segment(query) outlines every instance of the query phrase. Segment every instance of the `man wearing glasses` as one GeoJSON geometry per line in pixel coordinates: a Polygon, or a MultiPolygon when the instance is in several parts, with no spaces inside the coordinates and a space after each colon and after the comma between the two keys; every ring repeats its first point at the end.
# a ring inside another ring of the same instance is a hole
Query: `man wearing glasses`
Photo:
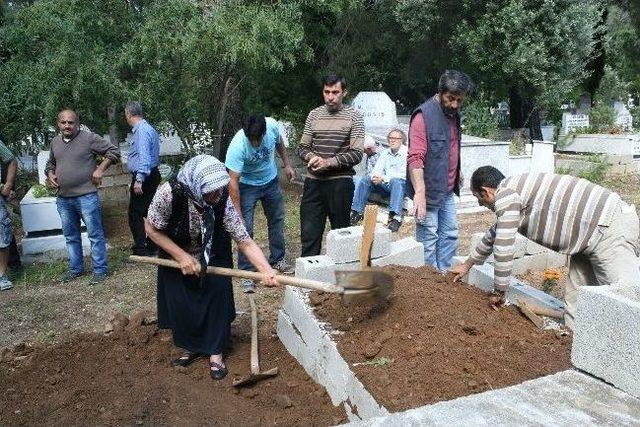
{"type": "Polygon", "coordinates": [[[57,206],[61,221],[69,258],[69,271],[59,280],[64,283],[84,275],[84,268],[81,235],[81,218],[85,223],[91,245],[91,254],[93,274],[89,284],[97,284],[107,279],[106,242],[103,229],[100,203],[96,187],[101,184],[104,172],[111,164],[119,162],[120,154],[118,148],[110,142],[91,132],[80,130],[78,116],[73,110],[65,109],[58,114],[57,124],[60,132],[51,142],[50,153],[45,170],[47,187],[58,189],[57,206]],[[95,156],[102,156],[101,162],[97,164],[95,156]]]}
{"type": "Polygon", "coordinates": [[[363,214],[369,195],[373,191],[390,197],[388,228],[393,232],[397,232],[403,222],[403,206],[406,178],[407,149],[404,144],[406,137],[404,132],[400,129],[395,128],[390,131],[387,136],[389,147],[382,151],[370,175],[368,174],[358,181],[355,191],[351,215],[351,224],[355,225],[363,219],[363,214]]]}

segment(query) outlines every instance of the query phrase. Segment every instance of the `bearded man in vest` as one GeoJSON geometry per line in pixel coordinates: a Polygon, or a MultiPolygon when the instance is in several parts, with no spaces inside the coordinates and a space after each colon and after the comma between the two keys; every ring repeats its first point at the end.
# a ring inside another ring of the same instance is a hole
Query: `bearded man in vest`
{"type": "Polygon", "coordinates": [[[407,195],[413,198],[416,222],[416,240],[424,244],[424,263],[444,272],[449,270],[458,245],[458,228],[456,216],[454,194],[459,196],[462,179],[460,168],[460,146],[461,140],[460,109],[465,98],[472,90],[472,84],[467,74],[454,70],[446,70],[439,79],[437,93],[422,104],[411,115],[407,164],[407,195]]]}

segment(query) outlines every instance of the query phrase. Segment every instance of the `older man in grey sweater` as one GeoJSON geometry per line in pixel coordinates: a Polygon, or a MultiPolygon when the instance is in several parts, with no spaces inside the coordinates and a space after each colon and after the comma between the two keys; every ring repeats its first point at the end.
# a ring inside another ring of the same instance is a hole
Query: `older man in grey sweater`
{"type": "Polygon", "coordinates": [[[116,146],[93,133],[80,130],[78,116],[73,110],[63,110],[58,115],[58,127],[61,133],[52,140],[49,159],[45,169],[47,187],[58,188],[57,207],[61,220],[69,258],[69,271],[61,278],[61,282],[68,282],[84,274],[84,269],[80,219],[85,223],[91,245],[91,253],[93,273],[90,285],[104,281],[107,276],[106,243],[103,229],[100,203],[96,187],[101,184],[104,172],[111,164],[119,162],[120,154],[116,146]],[[95,158],[98,154],[102,156],[102,161],[97,165],[95,158]]]}

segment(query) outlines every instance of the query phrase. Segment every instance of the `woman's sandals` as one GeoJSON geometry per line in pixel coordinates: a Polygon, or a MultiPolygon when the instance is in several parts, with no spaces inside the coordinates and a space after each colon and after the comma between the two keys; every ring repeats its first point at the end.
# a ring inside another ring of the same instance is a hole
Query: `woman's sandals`
{"type": "Polygon", "coordinates": [[[228,373],[228,369],[224,366],[220,364],[215,362],[209,361],[210,371],[210,376],[215,380],[220,380],[224,378],[227,374],[228,373]],[[210,369],[212,368],[217,368],[216,370],[210,369]]]}
{"type": "Polygon", "coordinates": [[[183,355],[176,359],[171,362],[171,366],[175,367],[179,366],[184,367],[188,366],[198,359],[204,356],[202,353],[185,352],[183,355]]]}

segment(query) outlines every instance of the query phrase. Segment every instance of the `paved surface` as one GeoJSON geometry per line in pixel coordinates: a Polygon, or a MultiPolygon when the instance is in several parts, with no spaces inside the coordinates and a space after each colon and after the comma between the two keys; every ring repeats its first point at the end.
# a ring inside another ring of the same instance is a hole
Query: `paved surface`
{"type": "Polygon", "coordinates": [[[348,424],[350,426],[403,426],[450,425],[478,426],[489,425],[512,426],[585,426],[589,425],[628,426],[640,426],[640,400],[629,395],[597,379],[575,370],[568,370],[553,375],[533,380],[514,386],[456,399],[381,417],[348,424]]]}

